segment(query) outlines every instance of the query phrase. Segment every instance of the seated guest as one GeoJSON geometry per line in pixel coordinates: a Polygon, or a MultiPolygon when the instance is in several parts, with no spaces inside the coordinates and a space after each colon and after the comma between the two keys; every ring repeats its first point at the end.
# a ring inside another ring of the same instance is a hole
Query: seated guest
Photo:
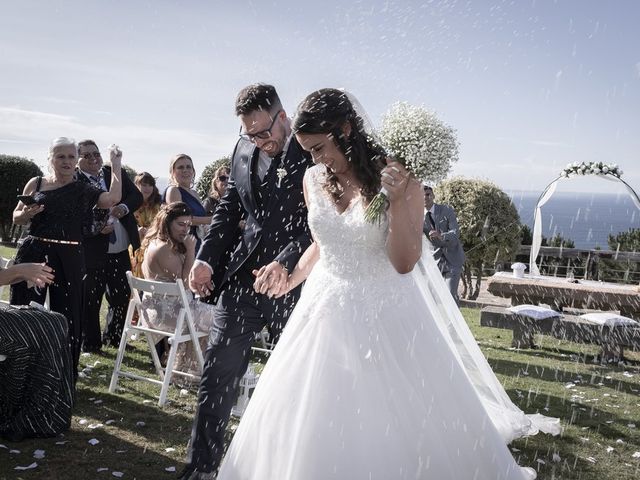
{"type": "Polygon", "coordinates": [[[48,284],[52,283],[54,277],[54,273],[52,268],[44,263],[24,263],[22,264],[17,264],[5,269],[0,268],[0,285],[10,285],[18,282],[25,281],[29,282],[39,288],[41,288],[48,284]]]}
{"type": "MultiPolygon", "coordinates": [[[[7,307],[0,309],[0,436],[11,441],[19,441],[26,437],[43,437],[54,436],[69,428],[74,398],[74,380],[72,359],[68,338],[68,321],[63,315],[30,307],[7,307]]],[[[52,268],[43,263],[22,263],[0,271],[0,285],[25,281],[39,289],[55,281],[52,268]]]]}
{"type": "MultiPolygon", "coordinates": [[[[182,201],[163,205],[143,241],[145,252],[142,268],[144,278],[157,281],[173,282],[179,278],[186,282],[195,258],[196,238],[189,233],[192,219],[190,208],[182,201]]],[[[146,322],[153,328],[160,330],[174,331],[180,307],[178,302],[169,302],[165,298],[144,294],[142,302],[146,322]]],[[[190,303],[196,329],[208,332],[213,324],[214,307],[193,298],[190,303]]],[[[175,369],[200,375],[192,345],[181,344],[178,354],[178,365],[175,369]]],[[[203,337],[199,340],[204,353],[207,343],[207,337],[203,337]]]]}

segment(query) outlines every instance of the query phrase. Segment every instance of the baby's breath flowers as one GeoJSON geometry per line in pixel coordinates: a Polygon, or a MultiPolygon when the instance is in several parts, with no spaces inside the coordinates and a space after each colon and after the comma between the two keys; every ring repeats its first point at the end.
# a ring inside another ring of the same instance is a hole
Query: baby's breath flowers
{"type": "MultiPolygon", "coordinates": [[[[451,169],[452,163],[458,160],[458,143],[454,129],[439,120],[434,113],[421,106],[414,106],[404,102],[399,102],[392,105],[388,112],[383,117],[382,127],[379,133],[380,141],[390,156],[405,166],[409,172],[419,180],[434,183],[444,179],[451,169]]],[[[386,207],[387,202],[386,193],[384,189],[373,199],[365,213],[365,218],[372,223],[378,221],[386,207]]]]}

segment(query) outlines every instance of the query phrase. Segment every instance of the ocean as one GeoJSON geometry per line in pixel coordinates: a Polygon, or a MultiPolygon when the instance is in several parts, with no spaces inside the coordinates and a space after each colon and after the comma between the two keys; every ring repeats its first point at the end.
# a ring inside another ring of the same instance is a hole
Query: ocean
{"type": "MultiPolygon", "coordinates": [[[[627,231],[632,228],[640,228],[640,211],[634,204],[628,193],[618,193],[614,194],[594,193],[556,192],[542,208],[542,222],[543,236],[550,238],[558,234],[564,238],[574,240],[576,248],[587,249],[599,247],[603,249],[609,249],[607,240],[609,235],[627,231]]],[[[513,203],[518,211],[522,223],[527,225],[533,230],[534,209],[540,194],[539,192],[513,192],[510,194],[513,203]]]]}
{"type": "MultiPolygon", "coordinates": [[[[558,234],[564,238],[573,240],[576,248],[587,249],[599,247],[603,249],[608,249],[608,235],[626,231],[631,228],[640,228],[640,211],[635,206],[627,192],[606,194],[598,193],[556,192],[542,208],[542,223],[544,236],[550,238],[558,234]]],[[[520,191],[518,192],[507,192],[520,215],[521,222],[529,226],[533,231],[533,222],[534,208],[541,192],[520,191]]],[[[168,185],[168,177],[159,177],[156,182],[161,194],[168,185]]]]}

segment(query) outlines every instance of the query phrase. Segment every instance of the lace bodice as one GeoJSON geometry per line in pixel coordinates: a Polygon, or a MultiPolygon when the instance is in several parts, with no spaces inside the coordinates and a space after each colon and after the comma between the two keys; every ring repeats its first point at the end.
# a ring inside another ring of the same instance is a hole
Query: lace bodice
{"type": "Polygon", "coordinates": [[[325,180],[325,167],[317,164],[306,172],[305,178],[308,200],[308,222],[314,239],[320,247],[320,262],[331,274],[352,279],[373,278],[378,275],[395,272],[386,254],[385,246],[388,224],[386,217],[379,224],[371,224],[364,219],[365,208],[361,197],[355,198],[343,213],[339,213],[336,206],[322,186],[325,180]]]}

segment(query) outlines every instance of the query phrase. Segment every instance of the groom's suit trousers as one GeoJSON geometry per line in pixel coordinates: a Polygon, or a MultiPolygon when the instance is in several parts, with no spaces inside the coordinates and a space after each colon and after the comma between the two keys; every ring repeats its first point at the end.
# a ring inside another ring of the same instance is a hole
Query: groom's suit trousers
{"type": "Polygon", "coordinates": [[[224,291],[217,306],[214,323],[210,333],[209,345],[205,355],[204,373],[200,385],[198,410],[193,428],[187,462],[198,471],[207,472],[219,465],[223,454],[224,436],[231,410],[237,398],[237,386],[247,369],[251,353],[251,349],[256,337],[265,326],[269,328],[275,341],[280,334],[290,313],[289,309],[282,309],[282,303],[276,304],[265,296],[257,294],[251,289],[241,287],[238,283],[224,291]]]}

